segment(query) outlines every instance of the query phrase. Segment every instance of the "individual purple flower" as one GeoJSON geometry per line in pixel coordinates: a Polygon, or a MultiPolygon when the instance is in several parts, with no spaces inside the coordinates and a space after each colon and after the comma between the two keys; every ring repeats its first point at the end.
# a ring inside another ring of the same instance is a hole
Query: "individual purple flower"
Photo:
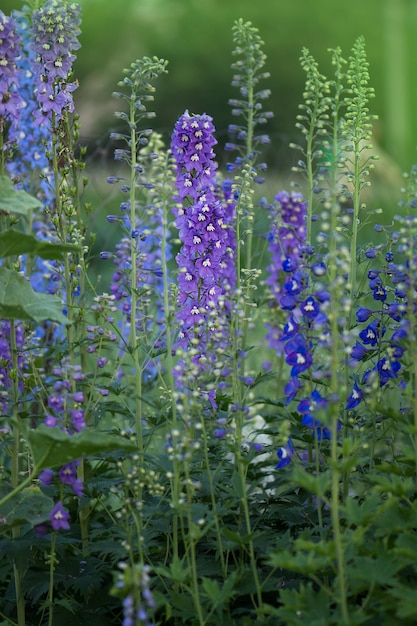
{"type": "Polygon", "coordinates": [[[79,461],[75,461],[67,464],[60,468],[59,473],[59,477],[61,482],[71,487],[75,495],[79,497],[83,497],[83,485],[82,481],[77,478],[77,466],[79,465],[79,461]]]}
{"type": "Polygon", "coordinates": [[[3,129],[4,123],[10,123],[15,126],[17,125],[23,103],[18,91],[19,84],[19,80],[17,60],[21,54],[21,41],[18,33],[16,21],[12,17],[6,16],[0,9],[0,133],[3,129]]]}
{"type": "Polygon", "coordinates": [[[70,515],[68,511],[64,507],[61,501],[58,501],[50,513],[50,519],[52,526],[53,530],[61,530],[59,529],[68,530],[70,527],[69,521],[70,519],[70,515]]]}
{"type": "Polygon", "coordinates": [[[51,485],[55,474],[53,470],[47,468],[40,472],[40,473],[38,477],[42,486],[47,486],[51,485]]]}

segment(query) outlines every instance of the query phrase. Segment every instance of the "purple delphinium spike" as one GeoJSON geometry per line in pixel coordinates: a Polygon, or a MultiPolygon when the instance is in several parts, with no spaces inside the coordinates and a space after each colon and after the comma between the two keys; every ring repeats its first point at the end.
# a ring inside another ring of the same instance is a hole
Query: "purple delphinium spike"
{"type": "Polygon", "coordinates": [[[190,115],[187,110],[177,121],[172,137],[171,147],[176,163],[176,183],[177,193],[174,214],[182,246],[176,258],[179,269],[178,280],[179,289],[177,318],[180,325],[177,347],[188,349],[191,343],[198,346],[196,360],[211,358],[206,353],[207,329],[210,328],[211,340],[217,332],[220,346],[227,338],[222,319],[228,310],[228,297],[235,284],[234,254],[235,242],[232,226],[234,218],[234,208],[227,183],[223,191],[223,198],[219,193],[213,147],[217,142],[214,136],[214,127],[211,116],[205,115],[190,115]]]}
{"type": "Polygon", "coordinates": [[[22,100],[20,94],[18,93],[19,79],[17,60],[21,53],[21,41],[17,29],[16,21],[12,17],[6,16],[0,9],[0,132],[2,132],[4,125],[9,123],[13,126],[17,126],[22,106],[22,100]]]}
{"type": "Polygon", "coordinates": [[[33,13],[32,24],[32,48],[34,55],[32,65],[36,87],[36,94],[39,106],[35,114],[36,123],[44,124],[46,119],[51,121],[54,114],[57,123],[62,116],[64,110],[72,112],[74,108],[72,92],[77,88],[76,83],[67,81],[72,72],[72,67],[75,57],[74,53],[80,46],[78,39],[80,32],[80,6],[76,4],[63,2],[59,0],[46,0],[45,4],[33,13]]]}

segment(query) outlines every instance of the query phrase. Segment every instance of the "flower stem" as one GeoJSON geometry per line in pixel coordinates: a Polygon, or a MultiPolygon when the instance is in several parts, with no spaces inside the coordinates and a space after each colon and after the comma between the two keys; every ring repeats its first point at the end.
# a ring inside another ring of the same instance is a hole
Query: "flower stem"
{"type": "MultiPolygon", "coordinates": [[[[144,454],[143,443],[142,408],[142,370],[139,358],[139,347],[136,326],[137,311],[138,307],[137,292],[137,246],[136,239],[131,236],[131,273],[130,277],[131,303],[130,340],[130,347],[135,373],[135,411],[136,433],[139,458],[139,462],[142,463],[144,454]]],[[[135,97],[131,96],[130,103],[129,117],[130,121],[130,141],[131,159],[130,170],[130,226],[132,232],[135,229],[136,221],[136,176],[137,150],[135,97]]]]}

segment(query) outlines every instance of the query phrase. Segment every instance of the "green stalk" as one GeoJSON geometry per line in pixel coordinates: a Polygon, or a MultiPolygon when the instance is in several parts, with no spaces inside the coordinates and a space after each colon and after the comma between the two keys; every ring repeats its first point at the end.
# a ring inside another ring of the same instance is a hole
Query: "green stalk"
{"type": "Polygon", "coordinates": [[[339,590],[339,597],[338,599],[341,610],[343,622],[344,626],[349,626],[350,623],[347,600],[346,569],[343,541],[340,522],[339,492],[340,472],[338,468],[337,433],[338,412],[337,407],[333,407],[332,413],[331,440],[331,457],[332,471],[331,494],[331,513],[333,536],[335,546],[338,574],[337,578],[339,590]]]}
{"type": "MultiPolygon", "coordinates": [[[[69,166],[72,182],[72,199],[74,203],[78,231],[80,239],[79,243],[80,247],[80,252],[77,260],[80,268],[80,274],[78,278],[80,282],[80,314],[77,320],[76,330],[80,353],[80,360],[82,372],[88,372],[86,350],[86,344],[83,340],[86,335],[85,326],[85,283],[87,270],[84,259],[83,246],[83,229],[78,182],[77,160],[73,157],[70,161],[69,166]]],[[[84,555],[87,554],[89,541],[88,537],[89,527],[90,506],[87,504],[79,510],[80,531],[84,555]]],[[[73,141],[73,137],[70,126],[68,116],[65,116],[64,121],[65,129],[67,140],[70,145],[70,154],[74,155],[73,141]]],[[[80,481],[84,484],[86,479],[86,462],[84,458],[80,458],[77,474],[80,481]]]]}
{"type": "Polygon", "coordinates": [[[307,138],[306,153],[307,184],[307,215],[306,238],[307,244],[311,244],[312,232],[313,197],[314,183],[313,154],[313,142],[315,135],[316,127],[315,129],[316,121],[315,115],[312,120],[307,138]]]}
{"type": "Polygon", "coordinates": [[[53,600],[54,596],[54,582],[55,560],[56,554],[55,550],[56,542],[56,537],[57,533],[55,531],[52,536],[51,543],[51,552],[49,566],[49,578],[48,601],[49,612],[48,619],[48,626],[53,626],[54,608],[54,604],[53,600]]]}
{"type": "Polygon", "coordinates": [[[361,181],[360,182],[361,166],[360,140],[356,134],[353,145],[354,162],[353,183],[354,188],[353,199],[353,210],[352,227],[351,250],[350,281],[350,293],[351,303],[349,319],[349,328],[351,325],[351,318],[353,310],[353,304],[356,292],[356,276],[357,254],[357,243],[359,219],[360,205],[361,181]]]}
{"type": "MultiPolygon", "coordinates": [[[[165,193],[162,199],[163,215],[162,221],[163,229],[161,245],[161,255],[163,278],[163,296],[164,312],[166,327],[166,358],[168,386],[171,398],[171,411],[172,417],[171,430],[173,438],[173,445],[175,451],[177,443],[177,438],[175,434],[177,431],[177,409],[175,397],[175,383],[173,375],[174,362],[172,352],[172,316],[170,304],[169,289],[168,263],[167,256],[167,240],[169,220],[168,214],[169,208],[169,198],[167,193],[165,193]]],[[[178,504],[180,488],[180,475],[177,456],[178,455],[174,454],[173,465],[173,501],[178,504]]],[[[178,513],[174,508],[173,517],[173,558],[177,561],[179,552],[178,543],[178,513]]],[[[165,179],[163,182],[163,189],[167,187],[165,179]]],[[[168,162],[163,172],[168,170],[168,162]]]]}
{"type": "MultiPolygon", "coordinates": [[[[10,320],[10,343],[12,360],[13,398],[13,431],[14,443],[11,462],[11,469],[12,495],[21,489],[26,480],[20,484],[20,464],[19,460],[20,454],[20,429],[18,423],[19,418],[18,409],[19,390],[18,386],[19,382],[18,375],[18,356],[16,338],[16,331],[15,320],[10,320]]],[[[25,626],[25,601],[22,589],[23,573],[23,568],[13,559],[14,580],[15,586],[18,626],[25,626]]],[[[20,525],[12,527],[12,534],[14,541],[20,537],[20,525]]]]}
{"type": "Polygon", "coordinates": [[[189,470],[189,465],[186,458],[184,464],[187,486],[187,509],[188,533],[184,535],[185,545],[188,544],[190,551],[190,558],[189,560],[191,568],[192,578],[191,576],[192,595],[197,616],[199,626],[204,626],[205,621],[200,598],[200,587],[198,579],[198,571],[196,555],[196,544],[197,542],[194,536],[192,514],[192,499],[193,495],[190,487],[191,481],[189,470]]]}
{"type": "Polygon", "coordinates": [[[242,493],[244,494],[241,500],[241,505],[243,509],[247,535],[249,536],[248,549],[249,556],[253,579],[255,585],[256,597],[256,604],[259,610],[263,606],[262,589],[260,583],[252,536],[252,530],[248,502],[246,492],[246,473],[244,467],[244,462],[242,458],[240,448],[236,452],[238,472],[241,484],[242,493]]]}
{"type": "MultiPolygon", "coordinates": [[[[137,297],[137,260],[136,239],[131,238],[131,315],[130,338],[130,349],[135,371],[135,417],[139,462],[143,464],[143,454],[144,456],[143,441],[142,408],[142,370],[139,358],[139,348],[136,327],[136,318],[138,306],[137,297]]],[[[135,229],[136,217],[136,173],[135,168],[137,161],[137,140],[136,136],[135,99],[133,94],[130,100],[129,115],[130,139],[131,160],[130,167],[130,219],[131,229],[135,229]]]]}
{"type": "Polygon", "coordinates": [[[211,504],[215,522],[217,545],[220,557],[223,579],[226,580],[227,576],[227,566],[225,561],[220,523],[216,512],[217,506],[216,496],[213,479],[212,470],[210,463],[209,454],[208,452],[209,446],[205,424],[205,420],[201,420],[203,435],[203,444],[204,458],[209,486],[211,504]]]}

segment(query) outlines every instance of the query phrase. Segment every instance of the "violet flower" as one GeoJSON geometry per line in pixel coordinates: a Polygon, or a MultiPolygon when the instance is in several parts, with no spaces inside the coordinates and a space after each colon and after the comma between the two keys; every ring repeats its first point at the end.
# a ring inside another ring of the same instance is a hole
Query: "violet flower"
{"type": "Polygon", "coordinates": [[[70,515],[68,511],[64,507],[61,501],[58,501],[50,513],[50,519],[53,530],[61,530],[59,529],[68,530],[70,527],[69,521],[70,519],[70,515]]]}

